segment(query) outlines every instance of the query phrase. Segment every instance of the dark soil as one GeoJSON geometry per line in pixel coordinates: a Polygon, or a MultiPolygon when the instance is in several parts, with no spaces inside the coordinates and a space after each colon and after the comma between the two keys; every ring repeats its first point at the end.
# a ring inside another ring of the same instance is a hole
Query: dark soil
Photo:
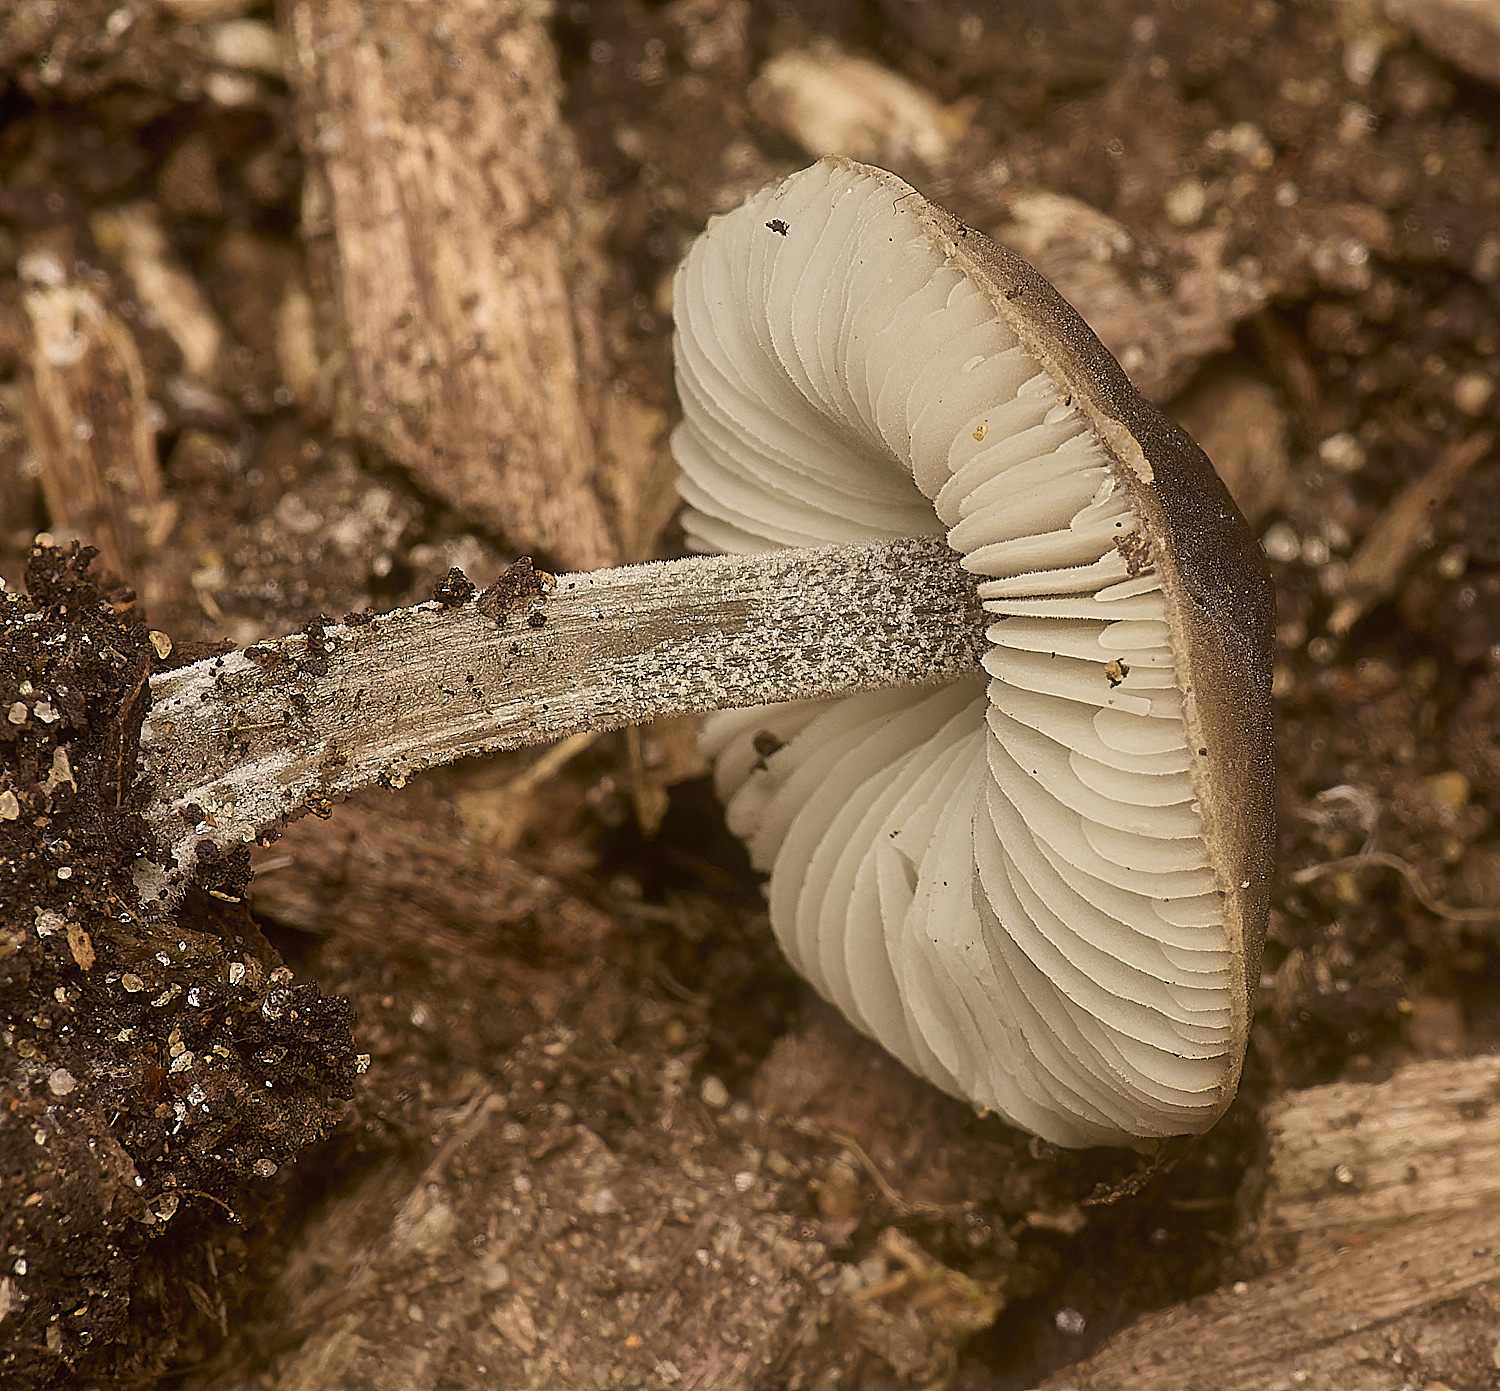
{"type": "Polygon", "coordinates": [[[162,662],[129,589],[90,577],[91,549],[36,546],[26,567],[26,593],[7,592],[0,616],[0,696],[7,714],[0,736],[0,870],[0,1029],[9,1063],[0,1085],[0,1172],[9,1282],[0,1383],[35,1386],[74,1361],[134,1377],[160,1365],[172,1331],[186,1320],[222,1317],[216,1278],[180,1268],[180,1250],[147,1257],[153,1239],[188,1228],[196,1267],[208,1230],[220,1229],[247,1180],[265,1177],[336,1124],[360,1066],[351,1044],[351,1006],[291,977],[250,917],[243,896],[249,862],[213,864],[178,918],[142,909],[131,872],[153,845],[139,813],[134,764],[147,675],[162,662]]]}

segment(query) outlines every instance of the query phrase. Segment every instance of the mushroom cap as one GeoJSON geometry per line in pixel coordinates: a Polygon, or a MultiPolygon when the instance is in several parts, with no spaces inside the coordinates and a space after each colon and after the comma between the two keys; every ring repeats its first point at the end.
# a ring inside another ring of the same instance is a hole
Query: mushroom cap
{"type": "Polygon", "coordinates": [[[904,688],[721,713],[702,734],[731,826],[767,872],[772,925],[791,962],[857,1026],[935,1084],[1059,1145],[1080,1146],[1203,1131],[1225,1110],[1238,1084],[1266,919],[1274,830],[1270,704],[1273,593],[1259,548],[1201,449],[1140,397],[1085,323],[1035,271],[886,172],[833,157],[791,176],[710,225],[688,253],[674,284],[676,374],[684,418],[674,435],[687,537],[697,548],[740,552],[945,533],[992,619],[983,674],[942,687],[904,688]]]}

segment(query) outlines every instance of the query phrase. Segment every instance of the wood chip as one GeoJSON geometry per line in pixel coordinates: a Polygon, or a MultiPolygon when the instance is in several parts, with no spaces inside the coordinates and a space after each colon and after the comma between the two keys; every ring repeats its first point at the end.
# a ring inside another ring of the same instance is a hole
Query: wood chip
{"type": "Polygon", "coordinates": [[[195,280],[177,259],[162,228],[159,210],[152,204],[143,202],[97,213],[90,219],[90,228],[100,249],[117,258],[132,281],[142,306],[155,316],[181,352],[184,376],[195,382],[212,382],[225,336],[224,329],[195,280]]]}
{"type": "Polygon", "coordinates": [[[1404,487],[1368,532],[1350,562],[1345,593],[1328,620],[1329,631],[1343,636],[1372,607],[1395,592],[1405,568],[1429,540],[1431,519],[1471,468],[1488,454],[1496,441],[1492,431],[1480,430],[1458,443],[1445,447],[1429,469],[1404,487]]]}
{"type": "Polygon", "coordinates": [[[648,554],[658,526],[633,517],[617,534],[611,506],[618,498],[672,495],[661,428],[646,428],[614,392],[600,327],[599,288],[606,276],[574,139],[560,113],[561,84],[546,24],[534,6],[385,6],[349,0],[285,6],[284,34],[309,176],[303,204],[315,299],[334,303],[340,326],[326,350],[347,352],[347,373],[337,415],[339,426],[408,468],[419,483],[483,526],[566,567],[586,569],[648,554]]]}
{"type": "Polygon", "coordinates": [[[29,338],[21,376],[22,418],[34,453],[40,485],[54,529],[83,537],[100,549],[103,566],[133,584],[136,539],[132,513],[148,523],[163,506],[163,490],[140,355],[130,331],[86,285],[70,282],[56,258],[36,255],[22,260],[32,282],[22,295],[29,338]]]}
{"type": "Polygon", "coordinates": [[[1135,239],[1123,224],[1077,199],[1045,191],[1017,197],[1010,205],[1010,221],[991,233],[1037,268],[1079,312],[1146,397],[1161,403],[1182,389],[1204,358],[1228,349],[1238,322],[1262,308],[1267,291],[1254,275],[1226,262],[1229,240],[1224,229],[1212,227],[1182,233],[1168,246],[1168,263],[1179,267],[1166,290],[1143,275],[1136,260],[1135,239]]]}
{"type": "Polygon", "coordinates": [[[1384,1229],[1430,1217],[1500,1208],[1500,1110],[1492,1104],[1500,1089],[1500,1057],[1476,1057],[1454,1062],[1426,1062],[1405,1067],[1384,1083],[1331,1085],[1290,1093],[1267,1107],[1266,1121],[1271,1158],[1258,1240],[1268,1249],[1295,1237],[1299,1262],[1334,1253],[1356,1239],[1366,1243],[1384,1229]]]}
{"type": "Polygon", "coordinates": [[[1047,1378],[1038,1391],[1153,1391],[1165,1387],[1237,1391],[1425,1384],[1473,1371],[1470,1348],[1492,1349],[1500,1286],[1494,1253],[1500,1246],[1500,1116],[1493,1103],[1500,1086],[1500,1058],[1484,1057],[1406,1067],[1381,1084],[1335,1084],[1290,1094],[1268,1107],[1267,1130],[1271,1146],[1264,1208],[1249,1243],[1262,1260],[1293,1262],[1288,1267],[1144,1317],[1086,1361],[1047,1378]],[[1376,1366],[1390,1369],[1391,1381],[1369,1379],[1376,1366]]]}

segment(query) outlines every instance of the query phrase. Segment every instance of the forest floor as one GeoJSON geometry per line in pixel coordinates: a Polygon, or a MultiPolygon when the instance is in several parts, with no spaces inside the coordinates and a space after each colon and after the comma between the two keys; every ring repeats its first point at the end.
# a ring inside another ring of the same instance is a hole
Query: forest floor
{"type": "Polygon", "coordinates": [[[59,621],[81,695],[55,734],[33,723],[0,744],[5,785],[55,814],[10,890],[0,943],[0,1205],[8,1244],[0,1284],[0,1386],[318,1385],[298,1349],[359,1306],[360,1338],[421,1385],[479,1385],[514,1358],[513,1384],[546,1384],[548,1350],[572,1339],[614,1385],[1024,1388],[1088,1354],[1138,1315],[1255,1275],[1263,1258],[1243,1242],[1265,1156],[1262,1108],[1293,1088],[1385,1079],[1403,1064],[1500,1048],[1500,390],[1500,89],[1441,56],[1376,0],[1002,3],[979,0],[578,0],[489,6],[498,47],[463,51],[472,6],[401,6],[460,78],[474,65],[554,73],[571,231],[590,251],[588,339],[606,403],[633,441],[575,489],[619,560],[676,553],[665,436],[672,418],[670,272],[706,219],[833,146],[890,169],[1034,261],[1083,312],[1143,390],[1205,443],[1265,545],[1276,580],[1279,866],[1242,1094],[1219,1126],[1150,1175],[1133,1152],[1060,1153],[930,1092],[813,1004],[774,948],[756,876],[724,825],[686,721],[457,765],[302,823],[226,876],[167,921],[133,914],[121,849],[130,703],[149,669],[335,616],[425,601],[454,565],[483,587],[520,553],[565,568],[569,543],[476,512],[464,477],[413,465],[397,423],[366,428],[349,399],[362,364],[321,243],[339,237],[337,150],[318,134],[323,88],[282,76],[306,9],[217,0],[14,0],[0,26],[0,574],[12,591],[2,703],[29,700],[25,611],[59,621]],[[759,1363],[689,1365],[661,1336],[710,1347],[715,1326],[759,1363]],[[71,541],[96,544],[125,587],[79,576],[71,541]],[[94,739],[88,779],[54,757],[69,729],[94,739]],[[441,1272],[439,1246],[458,1230],[472,1267],[441,1272]],[[20,916],[21,891],[46,879],[50,906],[20,916]]]}

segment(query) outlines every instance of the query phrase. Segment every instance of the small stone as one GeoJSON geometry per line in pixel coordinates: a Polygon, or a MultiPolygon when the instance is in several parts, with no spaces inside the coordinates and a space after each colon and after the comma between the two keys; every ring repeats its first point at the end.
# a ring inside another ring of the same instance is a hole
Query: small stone
{"type": "Polygon", "coordinates": [[[1371,32],[1358,35],[1346,41],[1343,54],[1343,69],[1350,82],[1358,86],[1368,85],[1379,68],[1383,53],[1383,40],[1378,34],[1371,32]]]}
{"type": "Polygon", "coordinates": [[[56,872],[57,878],[62,881],[66,881],[72,878],[73,871],[71,866],[60,866],[56,872]]]}
{"type": "Polygon", "coordinates": [[[1461,544],[1456,544],[1444,549],[1433,567],[1440,578],[1451,581],[1461,578],[1467,569],[1469,558],[1469,553],[1466,547],[1461,544]]]}
{"type": "Polygon", "coordinates": [[[1453,398],[1455,406],[1466,415],[1477,416],[1484,412],[1494,394],[1494,383],[1490,377],[1480,372],[1469,372],[1460,376],[1453,386],[1453,398]]]}
{"type": "Polygon", "coordinates": [[[34,716],[42,723],[49,726],[57,721],[60,717],[49,701],[37,701],[33,709],[34,716]]]}
{"type": "Polygon", "coordinates": [[[1244,159],[1255,169],[1262,171],[1268,170],[1275,161],[1275,151],[1264,133],[1258,125],[1249,121],[1237,123],[1227,131],[1225,143],[1230,150],[1244,159]]]}
{"type": "MultiPolygon", "coordinates": [[[[55,289],[63,287],[67,282],[67,271],[62,262],[54,253],[44,251],[31,253],[20,257],[16,267],[18,276],[22,282],[55,289]]],[[[39,533],[35,544],[54,544],[50,535],[45,543],[41,541],[39,533]]]]}
{"type": "Polygon", "coordinates": [[[704,1104],[715,1110],[722,1109],[729,1104],[730,1096],[727,1087],[721,1079],[713,1075],[704,1077],[700,1087],[700,1096],[704,1104]]]}
{"type": "Polygon", "coordinates": [[[1454,809],[1464,806],[1470,801],[1471,788],[1468,780],[1462,772],[1450,770],[1425,778],[1421,786],[1426,799],[1433,805],[1454,809]]]}
{"type": "Polygon", "coordinates": [[[247,106],[253,103],[259,95],[260,87],[255,78],[241,73],[222,70],[217,70],[209,73],[204,80],[204,93],[218,106],[229,109],[247,106]]]}
{"type": "Polygon", "coordinates": [[[121,978],[122,988],[128,993],[140,993],[145,987],[145,983],[139,976],[131,973],[126,973],[121,978]]]}
{"type": "Polygon", "coordinates": [[[49,775],[44,785],[49,792],[53,792],[63,785],[70,785],[77,791],[77,785],[66,750],[59,746],[54,751],[49,775]]]}
{"type": "Polygon", "coordinates": [[[62,914],[52,909],[37,908],[35,924],[38,936],[44,938],[66,927],[66,921],[62,914]]]}
{"type": "Polygon", "coordinates": [[[1262,547],[1269,559],[1278,563],[1290,564],[1301,556],[1301,542],[1294,528],[1285,522],[1278,522],[1268,528],[1262,539],[1262,547]]]}
{"type": "Polygon", "coordinates": [[[65,1068],[58,1068],[52,1072],[48,1079],[48,1088],[55,1096],[64,1096],[75,1090],[77,1082],[73,1075],[65,1068]]]}
{"type": "Polygon", "coordinates": [[[1322,462],[1342,473],[1355,473],[1366,463],[1365,451],[1355,436],[1345,430],[1323,439],[1318,448],[1319,457],[1322,462]]]}
{"type": "Polygon", "coordinates": [[[14,821],[20,817],[20,806],[19,801],[14,791],[8,789],[0,793],[0,820],[14,821]]]}
{"type": "Polygon", "coordinates": [[[148,634],[150,643],[158,658],[164,660],[169,657],[173,649],[172,639],[165,633],[158,630],[151,630],[148,634]]]}
{"type": "Polygon", "coordinates": [[[262,1158],[255,1161],[252,1166],[252,1173],[258,1178],[268,1178],[275,1175],[278,1170],[278,1165],[273,1161],[267,1158],[262,1158]]]}
{"type": "Polygon", "coordinates": [[[7,720],[14,725],[20,726],[27,722],[29,712],[24,702],[18,700],[8,709],[7,720]]]}
{"type": "Polygon", "coordinates": [[[1194,178],[1186,178],[1174,185],[1167,193],[1164,204],[1165,215],[1173,225],[1184,228],[1193,227],[1201,220],[1206,207],[1207,195],[1203,184],[1194,178]]]}
{"type": "Polygon", "coordinates": [[[482,1265],[481,1278],[483,1287],[487,1292],[492,1293],[504,1288],[510,1283],[511,1273],[507,1265],[503,1261],[495,1260],[482,1265]]]}
{"type": "Polygon", "coordinates": [[[282,78],[283,68],[280,41],[275,29],[264,21],[253,19],[235,19],[206,27],[203,36],[213,58],[228,68],[259,73],[277,78],[282,78]]]}
{"type": "Polygon", "coordinates": [[[1081,1336],[1087,1328],[1087,1322],[1083,1314],[1075,1308],[1065,1307],[1056,1311],[1054,1318],[1054,1323],[1059,1332],[1069,1336],[1081,1336]]]}

